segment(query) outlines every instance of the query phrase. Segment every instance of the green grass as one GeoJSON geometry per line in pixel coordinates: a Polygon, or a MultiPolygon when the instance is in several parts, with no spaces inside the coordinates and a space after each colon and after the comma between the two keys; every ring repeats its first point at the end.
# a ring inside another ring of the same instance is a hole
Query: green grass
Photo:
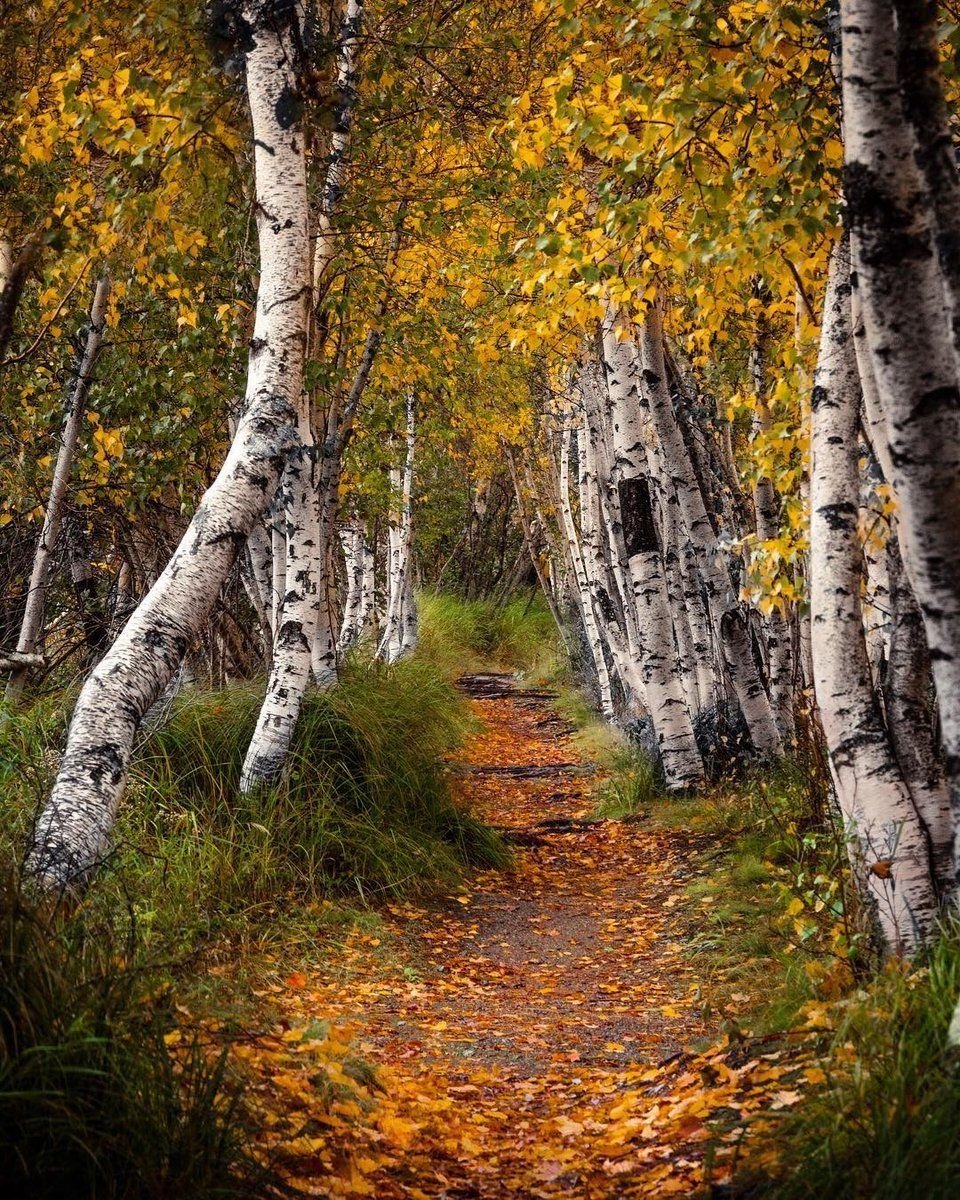
{"type": "MultiPolygon", "coordinates": [[[[301,926],[308,937],[330,914],[316,902],[335,896],[361,907],[382,896],[419,893],[455,883],[467,867],[504,864],[507,855],[498,837],[452,801],[441,759],[454,752],[470,723],[464,703],[431,663],[416,657],[390,667],[354,656],[347,664],[337,689],[307,698],[296,736],[290,771],[278,789],[242,798],[238,790],[240,768],[261,701],[254,688],[236,687],[217,692],[190,691],[178,700],[167,722],[143,741],[134,760],[129,789],[115,830],[115,852],[91,893],[92,902],[112,906],[132,905],[144,929],[188,944],[226,929],[277,938],[301,926]]],[[[50,785],[62,720],[29,715],[24,724],[7,723],[8,777],[1,799],[8,859],[25,842],[31,813],[50,785]]]]}
{"type": "Polygon", "coordinates": [[[654,765],[639,749],[627,743],[609,748],[603,756],[603,764],[608,773],[599,784],[597,791],[597,816],[613,819],[639,818],[643,815],[651,815],[652,809],[665,801],[666,795],[654,765]]]}
{"type": "Polygon", "coordinates": [[[211,934],[226,923],[281,939],[297,929],[308,938],[331,919],[329,908],[319,903],[333,896],[361,907],[382,897],[421,893],[453,885],[468,867],[502,865],[507,857],[499,838],[452,801],[441,759],[455,750],[468,724],[466,709],[451,687],[430,664],[416,657],[390,667],[353,657],[335,690],[307,698],[298,728],[291,767],[279,788],[242,798],[238,791],[240,764],[259,709],[259,694],[247,689],[185,695],[168,722],[148,739],[134,773],[130,796],[118,830],[119,850],[111,873],[119,886],[131,893],[142,917],[168,930],[192,926],[211,934]]]}
{"type": "Polygon", "coordinates": [[[153,1200],[269,1197],[278,1193],[268,1173],[251,1156],[239,1089],[228,1077],[225,1057],[187,1034],[174,1060],[163,1037],[171,1027],[172,1002],[159,973],[145,968],[132,924],[119,918],[108,922],[84,909],[72,914],[37,907],[7,878],[0,886],[0,1172],[4,1196],[35,1200],[153,1200]]]}
{"type": "MultiPolygon", "coordinates": [[[[261,701],[255,686],[182,693],[164,725],[140,739],[115,833],[113,853],[74,914],[37,912],[13,891],[0,896],[0,1174],[6,1196],[161,1199],[272,1195],[273,1182],[248,1157],[240,1096],[223,1058],[185,1037],[173,1059],[164,1042],[174,1001],[219,1020],[225,1039],[255,1018],[247,992],[278,954],[301,960],[330,951],[356,925],[377,929],[376,900],[451,889],[471,867],[506,864],[509,856],[500,838],[453,801],[443,760],[454,754],[472,723],[468,707],[430,655],[420,654],[388,668],[357,652],[346,661],[338,688],[307,698],[283,785],[271,791],[240,798],[238,775],[261,701]],[[228,975],[207,968],[229,960],[228,975]]],[[[49,793],[65,731],[69,696],[50,694],[0,725],[0,860],[13,876],[34,815],[49,793]]],[[[445,649],[435,633],[436,656],[453,664],[460,649],[445,649]]]]}
{"type": "Polygon", "coordinates": [[[517,671],[537,679],[551,679],[564,670],[562,651],[553,620],[542,597],[512,599],[501,607],[489,600],[465,600],[448,593],[428,593],[419,596],[420,632],[419,655],[436,665],[448,679],[479,669],[517,671]]]}
{"type": "Polygon", "coordinates": [[[892,965],[840,1007],[840,1020],[823,1064],[828,1080],[794,1113],[778,1121],[766,1134],[775,1147],[781,1174],[761,1186],[749,1179],[749,1159],[744,1170],[741,1193],[776,1197],[780,1200],[813,1200],[828,1196],[833,1200],[953,1200],[960,1187],[960,1049],[947,1046],[947,1029],[960,993],[960,927],[954,921],[912,970],[892,965]]]}

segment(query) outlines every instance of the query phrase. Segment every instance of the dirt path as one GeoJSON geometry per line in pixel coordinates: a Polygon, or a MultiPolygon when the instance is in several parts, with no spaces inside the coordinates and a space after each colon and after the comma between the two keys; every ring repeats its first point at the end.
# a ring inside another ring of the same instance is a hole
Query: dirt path
{"type": "Polygon", "coordinates": [[[687,1099],[682,1084],[703,1086],[694,1074],[685,1077],[681,1048],[702,1031],[691,1002],[692,983],[670,921],[689,872],[689,846],[681,834],[656,832],[640,822],[590,822],[592,778],[545,694],[516,691],[507,677],[475,676],[462,681],[485,725],[454,769],[457,788],[475,812],[504,831],[517,850],[514,871],[480,873],[469,887],[431,909],[399,904],[388,909],[383,933],[351,933],[340,959],[292,972],[272,997],[285,1014],[280,1028],[248,1050],[260,1070],[267,1145],[284,1143],[291,1173],[311,1194],[427,1198],[688,1195],[695,1189],[706,1131],[698,1104],[687,1099]],[[360,1059],[375,1067],[384,1090],[373,1088],[360,1059]]]}

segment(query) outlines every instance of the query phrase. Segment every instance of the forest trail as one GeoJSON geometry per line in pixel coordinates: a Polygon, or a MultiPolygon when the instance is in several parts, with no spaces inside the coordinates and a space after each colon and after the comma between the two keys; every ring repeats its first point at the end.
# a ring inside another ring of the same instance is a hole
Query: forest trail
{"type": "MultiPolygon", "coordinates": [[[[274,1031],[241,1049],[260,1074],[264,1150],[280,1155],[289,1177],[310,1194],[417,1198],[598,1197],[693,1194],[702,1180],[708,1116],[721,1110],[729,1119],[728,1142],[739,1138],[742,1120],[763,1102],[753,1089],[780,1075],[776,1054],[753,1059],[741,1049],[694,1057],[683,1048],[704,1032],[673,914],[696,861],[692,834],[651,829],[641,821],[592,821],[593,768],[582,761],[547,693],[519,690],[507,676],[483,675],[461,681],[483,723],[452,770],[465,803],[513,842],[517,859],[510,870],[482,872],[438,906],[390,905],[376,934],[353,929],[344,944],[265,989],[282,1018],[274,1031]]],[[[722,1166],[710,1179],[723,1182],[722,1166]]]]}

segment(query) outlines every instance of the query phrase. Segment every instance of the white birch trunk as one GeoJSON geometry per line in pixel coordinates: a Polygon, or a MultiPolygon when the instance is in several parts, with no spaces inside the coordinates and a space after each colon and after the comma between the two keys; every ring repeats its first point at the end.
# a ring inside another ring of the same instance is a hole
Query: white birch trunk
{"type": "Polygon", "coordinates": [[[341,201],[346,180],[346,167],[358,94],[357,59],[363,16],[363,0],[346,0],[340,34],[337,61],[336,101],[333,111],[333,123],[323,185],[321,191],[313,265],[313,298],[315,309],[320,300],[325,283],[325,274],[336,252],[336,237],[333,219],[341,201]]]}
{"type": "Polygon", "coordinates": [[[690,681],[685,685],[678,656],[675,629],[661,547],[654,518],[638,386],[630,342],[619,340],[611,313],[604,324],[602,344],[606,370],[610,439],[614,467],[611,474],[616,496],[616,517],[631,580],[626,602],[632,608],[638,632],[638,656],[642,686],[654,727],[668,790],[685,791],[702,784],[705,777],[702,759],[697,746],[687,697],[692,690],[700,691],[690,662],[690,681]]]}
{"type": "Polygon", "coordinates": [[[249,584],[247,588],[248,595],[260,621],[264,634],[272,637],[274,627],[273,572],[271,536],[263,522],[256,522],[248,537],[246,546],[249,584]]]}
{"type": "Polygon", "coordinates": [[[624,627],[615,583],[612,578],[605,552],[606,538],[602,528],[591,443],[581,429],[578,441],[578,478],[580,541],[587,583],[594,611],[627,703],[632,715],[640,716],[647,710],[638,669],[624,627]]]}
{"type": "Polygon", "coordinates": [[[320,622],[322,569],[325,565],[320,538],[320,520],[315,471],[315,454],[305,395],[301,398],[298,450],[288,458],[282,488],[286,529],[285,560],[285,588],[274,633],[271,663],[266,694],[244,762],[240,784],[241,794],[275,785],[281,777],[311,675],[313,650],[320,622]]]}
{"type": "Polygon", "coordinates": [[[839,803],[851,837],[851,860],[860,891],[874,899],[877,921],[890,948],[897,954],[910,953],[932,929],[937,916],[937,899],[931,875],[927,842],[891,748],[873,688],[863,631],[860,586],[863,564],[857,522],[859,504],[858,447],[859,387],[851,333],[848,247],[844,243],[835,251],[823,317],[820,357],[812,401],[811,539],[811,599],[815,688],[839,803]]]}
{"type": "Polygon", "coordinates": [[[614,493],[612,473],[607,444],[606,431],[603,427],[596,381],[590,377],[593,368],[586,367],[577,372],[581,406],[578,439],[580,526],[584,559],[597,610],[604,618],[604,631],[621,680],[632,716],[640,717],[649,711],[640,667],[640,647],[621,531],[618,497],[614,493]]]}
{"type": "Polygon", "coordinates": [[[845,194],[866,343],[883,412],[906,566],[923,618],[938,698],[955,830],[960,823],[960,401],[956,358],[931,216],[930,201],[918,169],[898,87],[893,9],[886,0],[841,0],[845,162],[845,194]]]}
{"type": "Polygon", "coordinates": [[[559,510],[565,539],[567,555],[575,582],[586,640],[592,657],[597,678],[601,713],[612,722],[615,716],[610,677],[604,650],[604,643],[595,611],[581,546],[571,505],[569,473],[571,434],[569,424],[565,423],[561,436],[559,459],[559,510]]]}
{"type": "Polygon", "coordinates": [[[888,547],[890,570],[891,629],[885,695],[886,719],[894,752],[921,822],[927,834],[934,881],[942,898],[951,898],[955,889],[953,869],[953,829],[949,791],[937,742],[931,668],[921,615],[897,549],[896,539],[891,538],[888,547]]]}
{"type": "Polygon", "coordinates": [[[170,681],[213,606],[223,582],[253,526],[273,497],[289,451],[297,445],[297,414],[301,395],[309,277],[308,213],[303,131],[298,116],[297,39],[289,25],[257,21],[258,7],[244,8],[250,34],[246,52],[246,81],[252,119],[261,269],[244,411],[227,460],[202,501],[178,549],[107,655],[89,678],[78,699],[60,772],[49,803],[38,821],[28,866],[49,886],[63,888],[81,880],[102,860],[126,777],[134,736],[141,718],[170,681]]]}
{"type": "Polygon", "coordinates": [[[388,604],[384,631],[377,655],[388,663],[393,663],[415,648],[417,641],[417,617],[413,590],[411,556],[416,407],[413,395],[408,395],[406,403],[405,460],[403,468],[390,470],[391,490],[397,502],[390,515],[388,530],[388,604]]]}
{"type": "Polygon", "coordinates": [[[667,383],[659,313],[652,305],[638,334],[643,386],[666,471],[672,481],[681,516],[689,538],[696,550],[698,565],[709,596],[713,618],[717,621],[724,660],[755,750],[758,754],[773,757],[782,755],[782,744],[770,703],[754,663],[748,626],[735,594],[731,578],[675,415],[667,383]]]}
{"type": "Polygon", "coordinates": [[[358,523],[340,527],[339,536],[345,564],[346,589],[341,626],[338,641],[338,654],[344,654],[356,643],[360,636],[365,567],[363,548],[365,537],[362,525],[358,523]]]}
{"type": "MultiPolygon", "coordinates": [[[[16,648],[18,655],[33,655],[43,636],[45,610],[55,551],[81,423],[96,361],[102,344],[110,285],[105,275],[97,284],[89,315],[88,331],[83,351],[64,406],[64,419],[52,483],[38,544],[35,552],[23,618],[16,648]]],[[[16,703],[23,691],[27,676],[27,669],[20,667],[12,672],[5,688],[5,698],[8,703],[16,703]]]]}

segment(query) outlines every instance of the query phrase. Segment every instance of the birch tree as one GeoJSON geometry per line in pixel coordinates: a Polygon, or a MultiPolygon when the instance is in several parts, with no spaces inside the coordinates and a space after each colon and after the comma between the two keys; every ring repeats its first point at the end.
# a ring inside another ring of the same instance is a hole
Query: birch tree
{"type": "MultiPolygon", "coordinates": [[[[319,687],[331,687],[336,681],[336,643],[327,596],[327,571],[332,530],[330,507],[334,504],[342,446],[338,437],[332,446],[330,434],[322,445],[315,445],[311,399],[305,391],[299,403],[299,452],[289,457],[281,491],[285,544],[275,547],[275,557],[283,553],[283,586],[274,622],[271,668],[265,697],[241,772],[242,793],[275,784],[282,774],[311,676],[319,687]]],[[[324,278],[335,251],[334,218],[342,194],[356,92],[355,60],[362,10],[359,0],[347,0],[338,41],[337,106],[321,190],[312,276],[312,307],[315,312],[321,296],[324,278]]],[[[337,419],[332,411],[327,424],[337,419]]]]}
{"type": "Polygon", "coordinates": [[[611,536],[621,540],[630,584],[622,589],[637,626],[638,665],[668,788],[681,791],[698,786],[704,779],[703,763],[695,740],[688,697],[699,691],[692,662],[686,659],[693,678],[684,683],[675,632],[678,614],[671,613],[663,556],[662,539],[656,528],[637,379],[629,341],[619,339],[615,322],[608,316],[602,338],[609,408],[607,427],[614,467],[610,473],[617,507],[609,513],[611,536]]]}
{"type": "Polygon", "coordinates": [[[900,79],[894,5],[884,0],[841,0],[841,20],[846,204],[864,337],[887,443],[908,573],[922,614],[937,692],[955,827],[960,813],[960,407],[956,346],[950,330],[952,203],[944,190],[952,177],[943,162],[949,147],[933,144],[929,70],[923,78],[900,79]],[[947,181],[934,182],[935,198],[931,196],[930,177],[939,169],[947,170],[947,181]],[[938,249],[938,231],[948,260],[945,273],[938,249]],[[912,136],[908,112],[922,128],[912,136]],[[925,99],[914,94],[914,84],[926,88],[925,99]],[[903,95],[911,84],[911,97],[905,112],[903,95]],[[918,167],[917,148],[925,169],[918,167]]]}
{"type": "Polygon", "coordinates": [[[837,797],[847,826],[853,870],[864,894],[872,897],[875,917],[891,950],[909,954],[932,930],[938,908],[927,840],[891,746],[872,682],[863,624],[860,589],[863,561],[857,526],[859,507],[858,452],[859,384],[851,332],[849,247],[844,242],[836,252],[824,310],[820,356],[812,401],[811,541],[812,632],[815,686],[837,797]]]}
{"type": "MultiPolygon", "coordinates": [[[[64,418],[52,482],[29,582],[24,613],[16,648],[16,655],[35,655],[43,635],[46,601],[80,427],[84,415],[86,399],[93,380],[93,371],[102,346],[110,286],[105,275],[97,284],[89,313],[86,338],[64,406],[64,418]]],[[[20,667],[12,672],[6,685],[5,700],[16,703],[26,683],[28,668],[20,667]]]]}
{"type": "Polygon", "coordinates": [[[49,888],[77,885],[102,860],[125,783],[134,737],[141,718],[166,687],[216,600],[221,585],[254,524],[274,494],[288,455],[296,447],[309,289],[308,209],[299,73],[299,13],[288,5],[245,5],[243,55],[253,135],[257,226],[261,266],[244,409],[226,462],[200,504],[179,547],[114,644],[85,684],[76,705],[60,770],[51,798],[36,824],[29,867],[49,888]]]}
{"type": "Polygon", "coordinates": [[[417,640],[417,620],[412,578],[411,550],[413,526],[413,485],[416,442],[416,404],[413,394],[409,393],[405,402],[406,427],[404,436],[405,456],[402,468],[393,468],[390,473],[391,491],[394,503],[388,526],[387,589],[388,598],[385,625],[377,653],[387,663],[395,662],[415,648],[417,640]]]}
{"type": "Polygon", "coordinates": [[[687,449],[677,422],[667,382],[660,317],[655,307],[651,307],[638,334],[643,388],[651,420],[663,458],[665,474],[671,481],[686,532],[697,553],[697,563],[710,598],[713,619],[716,623],[725,663],[755,750],[761,755],[776,756],[782,753],[782,744],[769,701],[753,660],[749,629],[739,603],[687,449]]]}

